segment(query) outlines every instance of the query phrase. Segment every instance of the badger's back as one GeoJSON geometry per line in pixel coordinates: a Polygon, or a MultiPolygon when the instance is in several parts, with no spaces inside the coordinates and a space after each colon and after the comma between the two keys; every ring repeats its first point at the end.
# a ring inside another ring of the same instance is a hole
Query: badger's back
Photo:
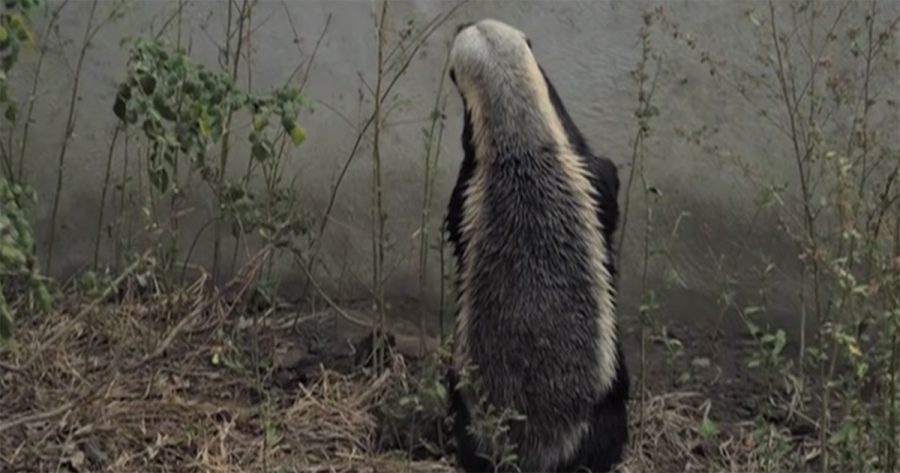
{"type": "Polygon", "coordinates": [[[511,137],[520,146],[496,144],[492,151],[496,154],[483,169],[476,170],[474,193],[482,194],[468,204],[481,208],[469,210],[481,216],[467,237],[470,266],[463,286],[469,300],[465,338],[466,359],[478,366],[479,380],[492,405],[513,408],[528,419],[520,431],[514,426],[511,436],[525,454],[524,460],[528,465],[527,451],[545,456],[557,448],[559,457],[571,455],[603,383],[600,361],[604,358],[598,340],[602,298],[597,297],[599,283],[597,245],[604,245],[599,226],[572,172],[579,168],[571,151],[560,149],[558,145],[523,147],[524,137],[511,137]]]}
{"type": "Polygon", "coordinates": [[[617,179],[610,161],[592,156],[550,84],[528,50],[505,25],[484,21],[459,34],[451,55],[464,71],[457,83],[467,107],[463,140],[466,156],[449,208],[448,224],[457,259],[457,370],[464,364],[474,364],[485,401],[500,409],[510,408],[525,416],[527,421],[510,425],[510,440],[516,444],[520,467],[527,471],[541,471],[567,464],[580,455],[592,455],[595,449],[584,443],[596,436],[597,413],[610,393],[621,392],[623,368],[616,338],[613,270],[608,239],[615,222],[617,179]]]}

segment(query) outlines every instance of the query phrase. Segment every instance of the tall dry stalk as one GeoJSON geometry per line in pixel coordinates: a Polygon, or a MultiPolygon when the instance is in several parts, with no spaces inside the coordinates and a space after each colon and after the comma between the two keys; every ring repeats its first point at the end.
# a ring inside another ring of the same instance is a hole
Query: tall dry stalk
{"type": "Polygon", "coordinates": [[[375,360],[378,371],[384,366],[385,356],[383,344],[386,325],[386,315],[384,293],[384,260],[386,243],[385,238],[385,218],[383,203],[381,145],[381,134],[383,122],[382,109],[382,93],[385,63],[384,65],[385,26],[389,0],[383,0],[377,27],[377,71],[374,95],[373,148],[372,152],[373,166],[372,186],[373,252],[373,290],[375,294],[378,317],[377,329],[373,336],[375,360]]]}
{"type": "Polygon", "coordinates": [[[49,46],[49,36],[54,30],[62,12],[70,0],[63,0],[53,11],[41,40],[40,47],[40,52],[36,62],[32,86],[28,100],[28,105],[24,121],[22,135],[19,150],[19,160],[16,173],[18,181],[22,181],[25,177],[25,164],[29,133],[31,128],[37,95],[37,90],[40,83],[40,77],[45,57],[49,46]]]}
{"type": "Polygon", "coordinates": [[[653,13],[643,13],[644,23],[639,32],[641,47],[641,57],[632,75],[638,87],[638,105],[634,113],[637,120],[637,129],[633,138],[629,173],[625,185],[622,217],[616,254],[621,258],[626,238],[632,187],[636,179],[640,181],[645,209],[645,222],[641,258],[640,285],[643,296],[640,308],[640,376],[639,381],[640,391],[638,439],[643,439],[645,434],[646,400],[647,342],[650,319],[655,308],[655,298],[652,292],[647,289],[653,227],[653,200],[655,196],[646,177],[645,166],[647,152],[645,144],[651,131],[650,120],[658,113],[652,102],[662,68],[659,62],[660,58],[655,58],[655,71],[653,77],[650,76],[649,67],[654,59],[651,53],[650,28],[654,19],[653,13]]]}
{"type": "Polygon", "coordinates": [[[69,144],[73,136],[75,125],[75,119],[82,69],[86,54],[92,40],[99,28],[94,28],[95,13],[100,0],[93,0],[91,4],[87,23],[75,70],[74,82],[71,91],[63,140],[57,159],[57,176],[51,216],[49,224],[48,252],[45,264],[45,274],[50,274],[53,261],[59,205],[63,188],[63,178],[65,171],[65,160],[69,144]]]}
{"type": "MultiPolygon", "coordinates": [[[[383,71],[391,73],[389,79],[385,81],[380,99],[381,105],[390,97],[395,87],[406,73],[410,65],[427,41],[469,0],[459,0],[456,4],[444,12],[437,14],[432,18],[418,31],[396,45],[387,56],[389,64],[383,71]]],[[[311,272],[313,266],[317,260],[315,256],[326,230],[342,184],[363,142],[375,120],[375,114],[374,109],[360,126],[350,150],[341,167],[335,182],[331,187],[330,194],[318,227],[312,238],[310,249],[313,256],[309,258],[307,270],[311,272]]]]}
{"type": "MultiPolygon", "coordinates": [[[[774,3],[769,0],[770,28],[775,51],[776,68],[775,72],[788,118],[789,132],[800,184],[805,231],[808,247],[812,249],[812,259],[813,302],[819,333],[819,346],[824,348],[826,341],[826,320],[821,301],[821,279],[818,234],[812,204],[813,195],[810,189],[810,181],[808,161],[813,149],[801,150],[801,138],[795,110],[797,105],[789,88],[787,67],[782,49],[782,42],[776,22],[777,18],[774,3]]],[[[827,430],[829,430],[830,414],[829,401],[831,389],[826,370],[826,360],[820,357],[819,368],[823,392],[820,416],[820,447],[822,451],[822,473],[828,473],[829,465],[827,430]]]]}
{"type": "Polygon", "coordinates": [[[99,201],[99,205],[98,218],[95,233],[95,239],[93,259],[93,269],[98,269],[100,243],[102,237],[102,233],[107,194],[110,184],[113,158],[117,142],[120,135],[124,128],[122,124],[116,124],[108,151],[104,175],[104,180],[101,189],[101,193],[99,201]]]}
{"type": "MultiPolygon", "coordinates": [[[[427,289],[428,262],[430,250],[430,221],[434,190],[434,182],[438,160],[440,156],[444,127],[443,109],[441,102],[450,60],[449,48],[441,71],[439,81],[431,113],[431,122],[425,136],[425,157],[423,181],[423,198],[419,239],[419,284],[420,298],[424,301],[427,289]]],[[[426,326],[424,310],[419,312],[420,354],[424,357],[426,350],[426,326]]]]}
{"type": "MultiPolygon", "coordinates": [[[[238,17],[235,21],[235,1],[228,0],[228,10],[227,14],[224,55],[226,62],[225,67],[229,68],[233,83],[237,82],[242,52],[244,44],[244,29],[251,9],[255,2],[251,4],[250,0],[243,0],[237,13],[238,17]],[[236,44],[232,50],[232,34],[236,34],[236,44]]],[[[219,158],[219,174],[217,178],[217,185],[222,186],[225,180],[230,152],[231,127],[234,111],[230,109],[226,116],[219,158]]],[[[214,231],[212,275],[218,277],[218,273],[222,240],[222,221],[216,220],[214,231]]]]}

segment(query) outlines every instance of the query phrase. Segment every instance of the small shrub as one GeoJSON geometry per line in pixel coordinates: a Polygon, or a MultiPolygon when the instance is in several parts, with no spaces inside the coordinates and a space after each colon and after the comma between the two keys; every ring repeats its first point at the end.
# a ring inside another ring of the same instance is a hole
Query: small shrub
{"type": "MultiPolygon", "coordinates": [[[[309,231],[311,216],[297,206],[297,193],[292,182],[283,180],[285,145],[299,146],[306,140],[307,132],[297,121],[297,116],[306,103],[296,87],[287,86],[263,95],[253,95],[239,88],[230,74],[211,70],[194,62],[184,51],[159,40],[139,39],[134,43],[128,65],[126,78],[119,87],[112,110],[120,121],[130,127],[138,127],[149,148],[145,171],[152,188],[152,196],[149,205],[152,219],[159,221],[159,205],[164,197],[170,197],[174,208],[191,175],[197,174],[213,193],[216,211],[212,218],[229,224],[235,238],[255,236],[278,249],[293,250],[309,231]],[[235,180],[226,178],[223,160],[211,158],[210,151],[217,146],[224,146],[229,133],[230,116],[239,111],[249,113],[253,119],[247,136],[250,146],[250,154],[245,175],[235,180]],[[259,179],[264,188],[258,191],[251,186],[259,179]]],[[[171,240],[178,223],[173,221],[169,229],[171,240]]],[[[175,256],[169,253],[165,258],[170,268],[175,256]]]]}
{"type": "Polygon", "coordinates": [[[0,274],[3,284],[0,288],[0,348],[8,342],[13,336],[13,313],[4,295],[7,284],[21,281],[27,290],[34,298],[39,308],[44,311],[51,309],[52,298],[44,280],[38,273],[35,255],[35,245],[31,227],[23,209],[23,203],[34,199],[34,195],[23,186],[12,183],[0,175],[0,274]]]}

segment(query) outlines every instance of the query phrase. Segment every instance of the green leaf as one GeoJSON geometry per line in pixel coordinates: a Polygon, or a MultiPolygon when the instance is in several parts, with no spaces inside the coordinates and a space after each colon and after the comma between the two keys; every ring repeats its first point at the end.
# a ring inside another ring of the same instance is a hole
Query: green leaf
{"type": "Polygon", "coordinates": [[[143,73],[139,79],[141,88],[145,94],[149,95],[153,93],[156,87],[156,78],[152,75],[148,73],[143,73]]]}
{"type": "Polygon", "coordinates": [[[169,121],[175,121],[177,117],[174,111],[166,101],[161,95],[158,94],[153,96],[153,106],[159,113],[161,117],[169,121]]]}
{"type": "Polygon", "coordinates": [[[12,315],[7,306],[6,302],[0,294],[0,341],[6,341],[11,339],[13,334],[13,326],[12,315]]]}
{"type": "Polygon", "coordinates": [[[291,133],[296,124],[296,122],[289,116],[285,113],[281,113],[281,123],[283,128],[286,133],[291,133]]]}
{"type": "Polygon", "coordinates": [[[0,27],[0,44],[4,44],[8,41],[9,37],[9,35],[8,31],[5,27],[1,26],[0,27]]]}
{"type": "Polygon", "coordinates": [[[205,107],[201,111],[198,120],[198,125],[200,129],[201,134],[204,138],[208,138],[210,135],[210,118],[208,113],[205,107]]]}
{"type": "Polygon", "coordinates": [[[854,438],[855,438],[857,429],[856,429],[855,425],[849,422],[843,424],[841,428],[830,437],[829,441],[833,444],[838,444],[848,442],[854,438]]]}
{"type": "Polygon", "coordinates": [[[15,122],[18,114],[18,110],[15,103],[9,103],[6,109],[4,116],[9,122],[15,122]]]}
{"type": "Polygon", "coordinates": [[[443,383],[439,382],[435,382],[435,395],[438,400],[442,402],[447,399],[447,392],[446,388],[443,383]]]}
{"type": "Polygon", "coordinates": [[[712,422],[709,418],[704,416],[700,428],[700,433],[706,440],[718,434],[718,429],[714,422],[712,422]]]}
{"type": "Polygon", "coordinates": [[[24,16],[20,13],[15,13],[9,17],[9,24],[16,33],[18,38],[24,40],[27,33],[21,33],[25,30],[27,30],[27,23],[24,16]]]}
{"type": "Polygon", "coordinates": [[[746,324],[751,334],[751,335],[756,336],[760,331],[759,327],[755,324],[751,322],[748,321],[746,324]]]}
{"type": "Polygon", "coordinates": [[[46,286],[42,284],[34,289],[34,295],[39,305],[44,312],[48,312],[52,307],[52,298],[46,286]]]}
{"type": "Polygon", "coordinates": [[[4,266],[21,267],[25,265],[27,260],[25,255],[21,251],[21,250],[12,246],[4,245],[0,247],[0,262],[2,262],[4,266]]]}
{"type": "Polygon", "coordinates": [[[149,170],[149,176],[151,183],[156,189],[162,193],[165,193],[169,188],[169,178],[168,173],[165,168],[160,167],[149,170]]]}
{"type": "Polygon", "coordinates": [[[268,119],[263,115],[256,115],[253,119],[252,124],[253,130],[258,132],[268,125],[268,119]]]}
{"type": "Polygon", "coordinates": [[[302,126],[295,124],[291,131],[291,135],[292,141],[294,145],[300,145],[305,141],[306,137],[306,130],[302,126]]]}
{"type": "Polygon", "coordinates": [[[759,306],[749,306],[745,308],[744,307],[743,314],[746,316],[750,316],[763,312],[764,308],[759,306]]]}
{"type": "Polygon", "coordinates": [[[784,330],[779,329],[776,333],[774,340],[774,346],[772,352],[773,355],[779,355],[782,351],[786,343],[786,335],[784,330]]]}
{"type": "Polygon", "coordinates": [[[127,83],[123,83],[119,86],[113,106],[113,111],[117,118],[124,121],[126,120],[127,102],[131,96],[131,90],[127,83]]]}
{"type": "Polygon", "coordinates": [[[255,142],[252,147],[252,154],[254,158],[260,161],[264,161],[272,156],[272,149],[270,145],[267,140],[263,139],[255,142]]]}

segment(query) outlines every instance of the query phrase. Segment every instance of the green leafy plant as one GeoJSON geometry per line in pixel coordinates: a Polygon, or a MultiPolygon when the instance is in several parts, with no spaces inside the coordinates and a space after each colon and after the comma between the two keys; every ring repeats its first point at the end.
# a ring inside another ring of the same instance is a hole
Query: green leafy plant
{"type": "Polygon", "coordinates": [[[39,308],[43,311],[48,311],[52,304],[52,299],[45,280],[39,274],[36,263],[34,239],[30,224],[23,209],[23,204],[34,200],[34,195],[22,186],[12,183],[0,175],[0,275],[4,284],[0,289],[0,347],[10,341],[13,335],[13,313],[4,295],[4,290],[7,282],[21,281],[28,293],[32,294],[39,308]]]}
{"type": "MultiPolygon", "coordinates": [[[[10,96],[9,74],[18,61],[22,52],[33,46],[33,33],[31,21],[31,15],[41,2],[37,0],[8,0],[3,3],[3,10],[0,14],[0,104],[4,109],[3,115],[7,123],[15,123],[19,114],[19,103],[10,96]]],[[[3,173],[9,180],[19,177],[16,171],[16,163],[11,144],[0,143],[0,162],[3,166],[3,173]]]]}
{"type": "Polygon", "coordinates": [[[475,402],[468,407],[471,417],[471,423],[468,427],[469,431],[477,435],[482,441],[489,453],[484,453],[489,461],[494,465],[495,471],[505,471],[512,468],[517,470],[519,461],[518,446],[510,437],[509,433],[513,423],[526,421],[526,416],[512,409],[508,408],[499,408],[490,402],[481,387],[477,366],[470,363],[463,366],[458,373],[457,389],[466,390],[475,402]]]}
{"type": "MultiPolygon", "coordinates": [[[[896,46],[900,18],[877,2],[828,2],[804,0],[758,4],[746,11],[746,19],[758,40],[750,47],[753,64],[737,64],[717,54],[679,26],[664,10],[659,8],[662,30],[694,56],[721,90],[723,100],[735,100],[755,111],[773,148],[784,150],[781,161],[795,171],[786,185],[783,176],[770,177],[713,130],[681,134],[686,140],[720,161],[733,164],[761,194],[760,207],[795,244],[801,265],[794,275],[800,282],[800,363],[793,363],[782,355],[790,342],[784,331],[759,329],[750,316],[767,309],[762,303],[738,310],[760,345],[760,356],[752,364],[766,368],[777,367],[792,400],[784,409],[814,425],[818,442],[816,458],[818,471],[896,471],[900,465],[900,399],[898,395],[900,287],[900,221],[896,210],[900,195],[900,151],[896,139],[896,121],[886,117],[896,116],[897,100],[879,92],[895,85],[900,56],[896,46]],[[807,326],[815,328],[814,340],[805,340],[807,326]]],[[[775,449],[773,460],[783,459],[778,428],[764,429],[775,449]]],[[[766,469],[783,471],[803,465],[772,463],[766,469]]],[[[737,310],[742,305],[730,300],[729,305],[737,310]]],[[[767,275],[773,263],[765,261],[767,275]]]]}
{"type": "MultiPolygon", "coordinates": [[[[26,293],[32,295],[40,311],[48,311],[52,305],[52,298],[45,280],[40,275],[36,262],[34,238],[31,225],[25,212],[26,205],[37,200],[34,192],[19,180],[20,174],[16,172],[11,139],[8,144],[0,143],[0,163],[2,167],[0,174],[0,347],[6,346],[12,339],[14,327],[13,310],[6,298],[5,291],[8,287],[14,287],[21,283],[26,293]]],[[[33,46],[33,35],[30,16],[41,3],[37,0],[6,0],[3,4],[3,10],[0,14],[0,106],[5,107],[4,117],[11,127],[18,118],[18,103],[11,97],[9,87],[9,73],[18,62],[21,52],[33,46]]]]}
{"type": "MultiPolygon", "coordinates": [[[[449,400],[444,373],[446,368],[444,352],[440,350],[432,354],[413,370],[407,368],[395,369],[396,377],[382,403],[378,405],[379,427],[383,431],[382,442],[389,448],[403,447],[411,456],[427,456],[439,457],[446,451],[445,436],[449,431],[447,427],[447,404],[449,400]]],[[[395,367],[402,358],[397,357],[395,367]]]]}
{"type": "MultiPolygon", "coordinates": [[[[308,232],[310,216],[298,208],[295,186],[283,178],[285,144],[299,146],[306,140],[306,131],[296,120],[305,103],[298,88],[287,86],[264,95],[253,95],[237,87],[230,74],[211,70],[194,62],[185,52],[160,40],[139,39],[134,42],[125,80],[119,87],[112,112],[128,127],[138,127],[148,146],[145,172],[151,189],[151,215],[154,220],[159,221],[161,199],[170,196],[174,208],[192,174],[199,175],[216,200],[214,220],[230,223],[234,238],[254,235],[277,248],[286,248],[308,232]],[[247,137],[251,149],[246,173],[238,180],[227,179],[220,160],[214,159],[209,152],[226,139],[230,117],[238,111],[247,112],[252,118],[247,137]],[[255,178],[262,179],[263,190],[253,188],[255,178]]],[[[165,258],[170,268],[176,256],[170,255],[165,258]]]]}

